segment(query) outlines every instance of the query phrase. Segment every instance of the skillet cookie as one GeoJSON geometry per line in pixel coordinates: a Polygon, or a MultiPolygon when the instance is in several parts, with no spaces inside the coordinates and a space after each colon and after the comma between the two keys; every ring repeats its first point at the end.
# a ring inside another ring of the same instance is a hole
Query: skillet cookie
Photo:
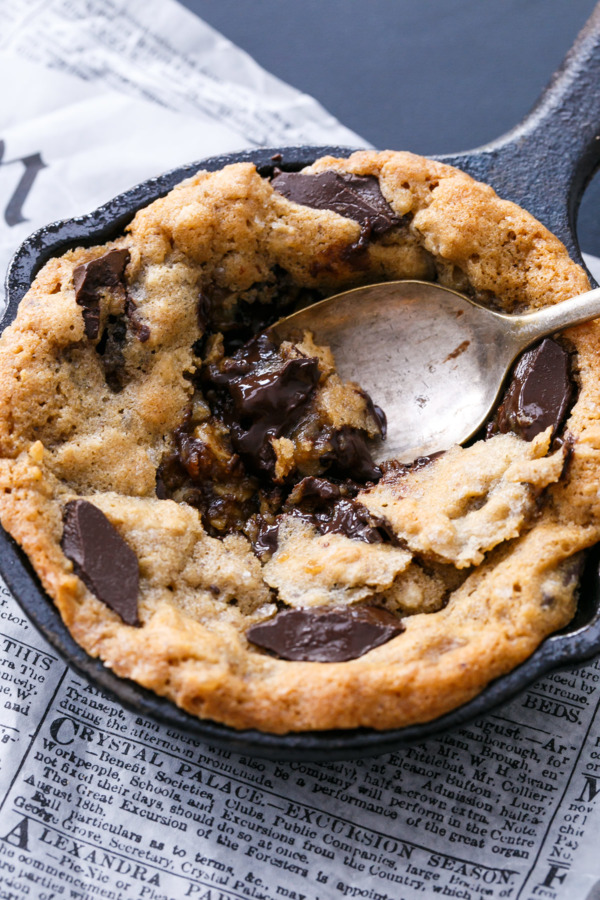
{"type": "Polygon", "coordinates": [[[408,153],[360,151],[346,159],[322,158],[304,171],[261,177],[248,162],[197,174],[137,213],[123,235],[101,246],[75,248],[43,266],[0,341],[0,520],[23,548],[77,643],[117,673],[169,698],[188,712],[232,726],[278,733],[319,729],[394,728],[431,720],[469,700],[491,681],[524,661],[546,636],[566,625],[575,613],[582,552],[600,539],[600,325],[592,322],[545,341],[520,358],[498,409],[480,439],[408,465],[393,459],[376,466],[372,455],[385,439],[386,415],[358,385],[341,381],[331,351],[307,331],[279,344],[264,330],[279,317],[323,297],[363,284],[404,278],[437,281],[505,313],[538,309],[589,289],[587,277],[558,240],[529,214],[456,169],[408,153]]]}

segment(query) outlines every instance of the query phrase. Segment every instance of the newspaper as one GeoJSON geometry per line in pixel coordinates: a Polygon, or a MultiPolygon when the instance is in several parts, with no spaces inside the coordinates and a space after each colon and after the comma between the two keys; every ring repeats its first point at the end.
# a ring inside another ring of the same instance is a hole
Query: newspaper
{"type": "Polygon", "coordinates": [[[312,99],[265,72],[249,56],[172,0],[0,0],[0,77],[3,88],[0,145],[0,201],[3,206],[3,221],[0,227],[0,271],[4,271],[15,249],[35,228],[55,220],[87,212],[136,183],[178,165],[225,152],[261,146],[288,146],[298,144],[368,146],[356,134],[343,126],[312,99]]]}
{"type": "MultiPolygon", "coordinates": [[[[600,662],[551,673],[503,707],[461,729],[381,757],[352,762],[270,762],[207,746],[190,736],[127,711],[70,668],[28,622],[8,590],[0,584],[0,900],[75,898],[82,900],[244,900],[333,900],[339,898],[406,900],[422,897],[599,900],[600,860],[596,845],[600,818],[600,662]]],[[[89,0],[0,0],[1,74],[5,87],[0,135],[0,251],[3,265],[23,237],[50,219],[82,213],[143,178],[195,158],[264,143],[365,144],[309,99],[268,75],[247,56],[171,0],[117,2],[89,0]]]]}

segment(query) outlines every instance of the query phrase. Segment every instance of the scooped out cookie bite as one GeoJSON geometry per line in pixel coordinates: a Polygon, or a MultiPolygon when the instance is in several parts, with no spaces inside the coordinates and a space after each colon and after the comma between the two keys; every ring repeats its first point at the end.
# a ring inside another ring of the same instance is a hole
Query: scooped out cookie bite
{"type": "Polygon", "coordinates": [[[76,247],[42,267],[0,341],[0,520],[23,548],[76,641],[117,673],[169,698],[188,712],[232,726],[275,732],[357,728],[390,729],[433,719],[472,698],[495,678],[513,669],[574,616],[582,552],[600,539],[600,328],[595,322],[572,329],[522,354],[498,407],[477,441],[411,463],[385,458],[386,414],[358,383],[343,381],[330,348],[308,330],[282,342],[268,329],[277,319],[324,297],[362,284],[406,278],[437,281],[504,312],[541,308],[590,289],[586,276],[557,239],[529,214],[454,168],[406,153],[360,151],[345,159],[325,157],[300,172],[259,173],[249,162],[197,174],[137,213],[124,232],[102,246],[76,247]]]}

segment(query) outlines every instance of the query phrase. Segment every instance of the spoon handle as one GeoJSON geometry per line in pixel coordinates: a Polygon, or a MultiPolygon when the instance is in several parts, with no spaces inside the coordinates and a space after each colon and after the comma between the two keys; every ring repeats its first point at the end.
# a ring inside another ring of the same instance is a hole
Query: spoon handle
{"type": "Polygon", "coordinates": [[[600,317],[600,287],[578,296],[549,307],[530,313],[519,315],[502,316],[511,335],[520,348],[524,349],[535,341],[547,336],[600,317]]]}

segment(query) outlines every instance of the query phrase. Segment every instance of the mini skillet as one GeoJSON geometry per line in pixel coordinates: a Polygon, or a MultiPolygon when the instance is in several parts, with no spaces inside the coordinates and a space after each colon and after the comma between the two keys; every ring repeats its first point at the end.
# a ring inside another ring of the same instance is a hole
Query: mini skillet
{"type": "MultiPolygon", "coordinates": [[[[0,531],[0,569],[9,588],[41,633],[75,668],[134,711],[190,733],[202,741],[234,751],[272,759],[333,760],[357,758],[387,752],[462,725],[512,697],[537,678],[557,666],[580,663],[600,651],[600,584],[598,547],[590,552],[582,581],[578,614],[566,629],[548,638],[526,662],[507,675],[497,679],[468,704],[432,722],[384,732],[365,729],[280,735],[234,730],[214,722],[197,720],[164,699],[113,673],[87,654],[72,639],[50,599],[43,590],[26,556],[8,535],[0,531]]],[[[493,186],[499,195],[525,207],[562,240],[577,263],[582,261],[575,231],[577,211],[585,186],[600,163],[600,3],[533,110],[516,128],[498,140],[475,151],[440,159],[493,186]]],[[[273,171],[275,154],[282,154],[275,164],[285,170],[299,170],[322,155],[348,156],[350,148],[311,146],[235,153],[190,164],[136,186],[90,214],[48,225],[29,237],[15,254],[6,277],[8,305],[1,327],[6,327],[16,316],[17,306],[45,261],[75,246],[100,244],[118,235],[139,210],[200,169],[213,171],[233,162],[252,161],[263,176],[273,171]]]]}

